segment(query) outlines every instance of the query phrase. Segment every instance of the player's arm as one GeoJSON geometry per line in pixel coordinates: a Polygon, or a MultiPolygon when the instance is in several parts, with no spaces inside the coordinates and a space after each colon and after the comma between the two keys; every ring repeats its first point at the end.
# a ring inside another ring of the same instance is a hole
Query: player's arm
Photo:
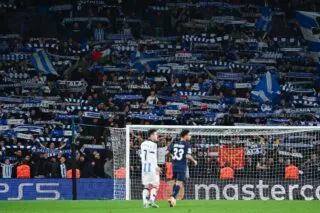
{"type": "Polygon", "coordinates": [[[166,152],[166,155],[164,155],[168,158],[171,158],[173,151],[173,143],[171,140],[171,142],[168,146],[168,148],[166,152]]]}
{"type": "Polygon", "coordinates": [[[197,161],[193,158],[191,154],[187,154],[186,157],[188,160],[192,161],[195,166],[197,165],[197,161]]]}
{"type": "Polygon", "coordinates": [[[156,171],[158,174],[162,174],[162,170],[160,166],[159,168],[158,164],[156,167],[156,171]]]}
{"type": "Polygon", "coordinates": [[[187,153],[186,158],[191,161],[192,161],[195,166],[197,165],[197,161],[193,158],[191,154],[192,154],[192,150],[190,145],[187,149],[187,153]]]}
{"type": "Polygon", "coordinates": [[[142,144],[140,147],[140,157],[142,161],[143,159],[148,160],[146,159],[144,158],[146,158],[146,154],[147,150],[145,146],[142,144]]]}

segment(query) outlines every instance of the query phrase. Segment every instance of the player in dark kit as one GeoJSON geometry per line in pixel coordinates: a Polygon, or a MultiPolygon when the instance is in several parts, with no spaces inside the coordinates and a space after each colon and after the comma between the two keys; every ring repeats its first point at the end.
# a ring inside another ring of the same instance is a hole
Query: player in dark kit
{"type": "Polygon", "coordinates": [[[183,130],[180,134],[180,141],[176,141],[171,144],[168,150],[167,154],[171,155],[172,159],[173,169],[173,179],[175,180],[175,184],[173,186],[172,194],[168,202],[169,202],[170,207],[174,207],[176,203],[176,197],[178,194],[180,189],[183,185],[186,180],[187,164],[187,160],[189,160],[193,162],[195,166],[197,165],[197,161],[191,156],[192,151],[191,150],[190,139],[191,141],[191,134],[189,130],[183,130]]]}

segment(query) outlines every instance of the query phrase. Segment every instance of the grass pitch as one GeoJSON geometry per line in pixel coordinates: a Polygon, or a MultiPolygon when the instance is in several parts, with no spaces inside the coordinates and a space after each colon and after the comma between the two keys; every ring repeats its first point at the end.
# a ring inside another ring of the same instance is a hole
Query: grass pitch
{"type": "Polygon", "coordinates": [[[214,201],[178,201],[176,207],[172,208],[169,207],[167,201],[157,201],[161,208],[155,209],[151,208],[145,209],[142,208],[142,201],[0,201],[0,213],[141,213],[146,212],[169,213],[316,213],[320,211],[320,201],[218,201],[212,200],[214,201]]]}

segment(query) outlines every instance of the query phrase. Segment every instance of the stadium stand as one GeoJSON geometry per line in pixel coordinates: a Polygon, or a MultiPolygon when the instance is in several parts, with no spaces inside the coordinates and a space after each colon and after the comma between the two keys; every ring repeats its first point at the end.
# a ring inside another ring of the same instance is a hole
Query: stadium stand
{"type": "MultiPolygon", "coordinates": [[[[318,62],[319,56],[310,48],[308,39],[300,28],[299,18],[305,13],[295,15],[295,10],[320,11],[318,0],[305,5],[299,1],[290,1],[289,6],[283,1],[272,1],[260,11],[263,1],[225,1],[221,3],[206,1],[166,1],[162,0],[146,1],[70,1],[22,1],[15,0],[0,2],[0,140],[0,160],[10,159],[8,168],[13,168],[11,177],[17,177],[16,166],[29,165],[32,177],[65,177],[64,172],[70,169],[70,145],[74,120],[76,132],[77,166],[82,177],[114,177],[109,127],[123,127],[128,124],[191,125],[279,125],[318,126],[320,121],[319,78],[320,66],[318,62]],[[64,163],[66,157],[66,169],[64,163]]],[[[247,157],[244,171],[235,171],[235,177],[252,175],[248,171],[257,170],[261,176],[274,177],[285,172],[287,163],[283,158],[259,155],[259,159],[247,157]],[[268,166],[267,172],[263,168],[263,164],[268,166]]],[[[213,158],[206,158],[204,153],[210,153],[210,148],[204,143],[198,144],[195,140],[194,145],[202,167],[201,172],[191,171],[191,175],[206,176],[205,172],[219,174],[217,163],[213,158]]],[[[314,177],[319,175],[319,149],[311,158],[299,162],[314,177]]],[[[138,149],[143,139],[138,134],[132,142],[132,149],[138,149]]],[[[162,138],[161,142],[164,147],[171,139],[162,138]]],[[[132,166],[132,174],[141,172],[132,166]]],[[[315,36],[319,29],[313,28],[315,36]]],[[[314,20],[320,26],[319,18],[314,20]]]]}

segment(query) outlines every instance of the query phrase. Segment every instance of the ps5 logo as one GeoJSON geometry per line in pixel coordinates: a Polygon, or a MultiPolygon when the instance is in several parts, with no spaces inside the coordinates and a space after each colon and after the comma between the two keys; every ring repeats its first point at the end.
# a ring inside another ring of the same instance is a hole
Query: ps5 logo
{"type": "MultiPolygon", "coordinates": [[[[59,187],[59,183],[20,183],[18,186],[18,195],[15,197],[8,197],[13,194],[13,190],[11,189],[10,188],[9,184],[4,183],[0,183],[0,199],[2,198],[1,194],[8,194],[7,200],[20,200],[24,199],[24,191],[33,191],[35,186],[37,197],[36,195],[35,199],[38,200],[56,200],[60,199],[60,193],[58,190],[48,189],[44,189],[48,187],[53,187],[57,188],[59,187]]],[[[29,199],[31,198],[26,198],[29,199]]]]}

